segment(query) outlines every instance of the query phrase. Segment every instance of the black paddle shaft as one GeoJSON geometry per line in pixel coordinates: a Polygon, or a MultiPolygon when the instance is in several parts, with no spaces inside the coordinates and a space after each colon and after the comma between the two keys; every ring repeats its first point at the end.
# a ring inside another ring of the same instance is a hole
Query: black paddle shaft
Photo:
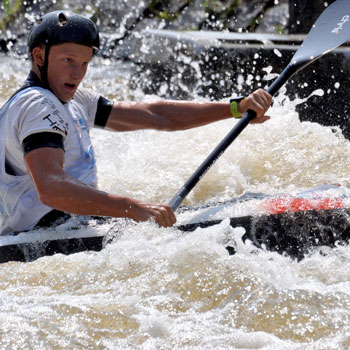
{"type": "MultiPolygon", "coordinates": [[[[274,82],[268,87],[267,91],[273,96],[287,81],[290,77],[320,57],[346,42],[350,39],[350,0],[338,0],[325,9],[312,28],[310,32],[301,46],[297,51],[288,65],[274,82]]],[[[183,200],[220,156],[245,128],[256,115],[254,111],[249,110],[238,122],[220,143],[211,153],[169,202],[169,205],[174,212],[181,204],[183,200]]]]}

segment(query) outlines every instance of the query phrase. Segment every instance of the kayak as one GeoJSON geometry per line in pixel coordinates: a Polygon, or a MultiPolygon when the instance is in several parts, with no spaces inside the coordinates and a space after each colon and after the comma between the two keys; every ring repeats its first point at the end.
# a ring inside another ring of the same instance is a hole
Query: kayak
{"type": "MultiPolygon", "coordinates": [[[[27,262],[32,261],[44,256],[51,256],[58,253],[67,255],[85,251],[101,251],[111,238],[108,237],[109,233],[102,235],[98,235],[95,231],[74,225],[74,220],[70,220],[69,225],[63,224],[56,228],[43,229],[33,230],[29,232],[25,232],[15,235],[8,235],[0,236],[0,263],[15,261],[27,262]]],[[[84,221],[83,225],[87,224],[84,221]]]]}
{"type": "MultiPolygon", "coordinates": [[[[215,206],[209,206],[193,212],[187,215],[186,224],[180,225],[178,229],[188,232],[193,231],[199,227],[202,228],[218,224],[225,218],[229,218],[231,227],[243,227],[245,232],[242,238],[243,242],[250,241],[259,248],[284,254],[296,259],[300,260],[315,247],[327,246],[332,248],[339,244],[345,244],[349,242],[350,236],[350,188],[336,185],[324,185],[316,188],[304,191],[293,195],[289,194],[281,194],[269,196],[263,194],[247,193],[240,197],[215,206]]],[[[226,247],[232,255],[235,251],[235,246],[226,247]]]]}
{"type": "MultiPolygon", "coordinates": [[[[219,224],[224,220],[229,220],[230,228],[244,228],[244,233],[241,238],[243,242],[249,241],[258,248],[277,252],[291,257],[300,260],[315,247],[325,246],[334,247],[338,244],[348,244],[350,237],[350,188],[334,185],[327,185],[295,194],[287,194],[269,195],[254,193],[246,193],[240,197],[221,203],[209,204],[203,207],[183,207],[179,208],[177,229],[189,233],[199,228],[205,228],[219,224]]],[[[39,229],[13,236],[0,236],[0,263],[12,261],[32,261],[44,256],[49,256],[59,253],[67,255],[85,251],[99,251],[119,236],[116,230],[99,234],[85,226],[86,222],[80,223],[70,222],[59,226],[59,229],[45,230],[39,229]]],[[[230,244],[225,247],[229,254],[235,254],[236,248],[235,243],[227,237],[230,244]]],[[[96,224],[101,226],[109,220],[117,222],[117,219],[100,219],[96,224]]],[[[114,225],[105,225],[109,227],[114,225]]]]}
{"type": "MultiPolygon", "coordinates": [[[[310,210],[294,211],[276,214],[251,216],[234,217],[230,218],[230,226],[235,227],[242,227],[246,230],[242,238],[243,242],[251,241],[256,247],[270,251],[274,251],[284,255],[287,255],[299,261],[312,251],[312,248],[325,246],[333,248],[339,244],[348,244],[350,237],[350,210],[343,208],[333,208],[335,209],[310,210]]],[[[188,232],[195,231],[198,227],[203,228],[217,224],[221,222],[220,220],[213,220],[179,226],[180,230],[188,232]]],[[[236,253],[235,246],[225,246],[231,255],[236,253]]]]}

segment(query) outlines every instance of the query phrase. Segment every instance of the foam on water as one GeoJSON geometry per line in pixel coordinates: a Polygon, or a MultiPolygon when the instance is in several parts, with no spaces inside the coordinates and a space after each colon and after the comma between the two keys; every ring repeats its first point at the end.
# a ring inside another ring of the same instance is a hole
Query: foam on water
{"type": "MultiPolygon", "coordinates": [[[[244,231],[240,228],[231,228],[227,220],[216,226],[184,234],[175,229],[162,229],[151,222],[139,224],[121,224],[118,230],[119,238],[100,252],[86,252],[68,256],[58,255],[42,258],[31,263],[9,263],[0,265],[0,347],[4,349],[261,349],[265,350],[294,349],[349,349],[350,311],[349,274],[350,248],[340,246],[331,250],[322,247],[298,263],[285,256],[263,251],[239,241],[244,231]],[[229,256],[225,248],[227,231],[236,245],[237,255],[229,256]]],[[[289,101],[282,93],[276,99],[270,113],[272,119],[263,125],[250,125],[204,177],[185,202],[189,205],[226,200],[248,192],[272,194],[296,192],[325,183],[343,183],[347,180],[350,158],[349,145],[338,130],[311,123],[301,123],[295,110],[296,101],[289,101]]],[[[198,129],[174,133],[147,131],[119,134],[94,130],[92,134],[98,160],[100,189],[149,201],[167,202],[236,122],[229,120],[198,129]]],[[[110,62],[104,66],[92,66],[86,85],[95,87],[109,97],[120,99],[156,99],[125,87],[129,77],[124,69],[110,62]]],[[[0,72],[2,78],[0,99],[2,103],[27,75],[22,62],[1,57],[0,72]]],[[[88,230],[99,233],[115,228],[96,225],[88,230]]]]}

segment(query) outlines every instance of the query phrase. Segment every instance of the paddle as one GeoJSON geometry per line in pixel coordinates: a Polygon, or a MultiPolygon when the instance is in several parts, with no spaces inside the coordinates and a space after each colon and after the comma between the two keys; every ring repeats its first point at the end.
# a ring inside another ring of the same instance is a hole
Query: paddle
{"type": "MultiPolygon", "coordinates": [[[[338,0],[326,8],[317,20],[302,45],[297,51],[288,65],[274,82],[268,88],[267,90],[272,96],[285,84],[290,77],[320,57],[341,45],[350,39],[350,0],[338,0]]],[[[175,211],[179,207],[183,200],[220,156],[244,129],[257,114],[253,111],[249,110],[205,160],[195,172],[169,202],[169,206],[175,211]]]]}

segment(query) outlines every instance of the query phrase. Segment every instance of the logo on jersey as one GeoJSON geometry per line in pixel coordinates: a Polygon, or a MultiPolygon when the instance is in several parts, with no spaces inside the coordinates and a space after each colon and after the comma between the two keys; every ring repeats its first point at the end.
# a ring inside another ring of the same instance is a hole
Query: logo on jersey
{"type": "Polygon", "coordinates": [[[341,30],[343,30],[344,25],[348,22],[350,21],[350,17],[349,15],[345,15],[337,25],[332,31],[333,34],[339,34],[341,30]]]}
{"type": "Polygon", "coordinates": [[[44,122],[45,120],[49,122],[50,123],[50,127],[54,130],[59,131],[65,134],[66,136],[68,133],[68,122],[64,122],[66,121],[60,116],[60,111],[58,110],[53,102],[46,98],[45,97],[41,103],[42,104],[47,105],[51,108],[52,112],[43,118],[44,122]]]}
{"type": "Polygon", "coordinates": [[[49,114],[43,118],[43,120],[47,120],[50,124],[50,127],[54,130],[59,131],[65,134],[66,136],[68,133],[68,123],[64,123],[64,120],[62,119],[58,121],[55,121],[51,119],[50,120],[51,114],[49,114]]]}

